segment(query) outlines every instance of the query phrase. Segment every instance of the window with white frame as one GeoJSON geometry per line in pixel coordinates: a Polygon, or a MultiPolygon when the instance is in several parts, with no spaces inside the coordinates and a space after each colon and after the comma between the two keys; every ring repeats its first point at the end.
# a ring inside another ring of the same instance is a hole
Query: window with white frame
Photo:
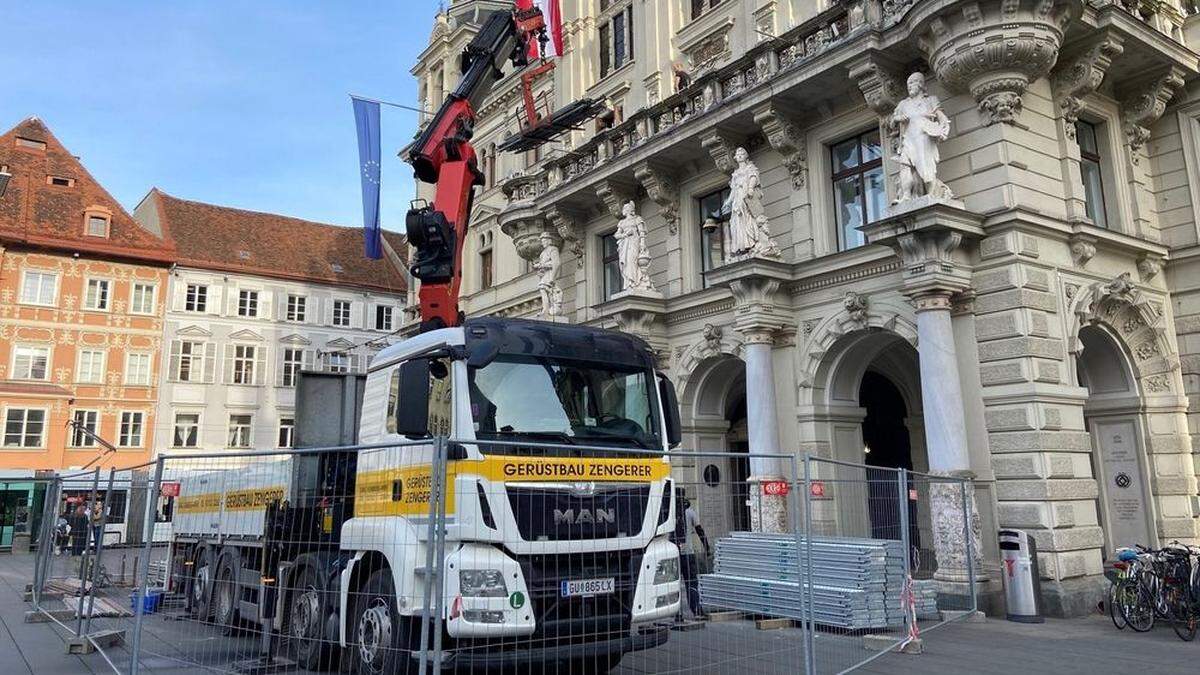
{"type": "Polygon", "coordinates": [[[182,382],[212,382],[211,372],[213,365],[211,361],[215,355],[215,345],[200,341],[182,340],[174,340],[171,349],[169,374],[172,379],[182,382]]]}
{"type": "Polygon", "coordinates": [[[84,348],[79,351],[78,364],[76,371],[76,381],[80,383],[102,384],[104,379],[106,356],[106,350],[102,349],[84,348]]]}
{"type": "MultiPolygon", "coordinates": [[[[634,32],[632,3],[625,3],[622,7],[601,21],[598,29],[599,39],[601,79],[611,72],[619,69],[634,58],[634,32]]],[[[603,2],[601,12],[607,12],[610,5],[619,4],[615,2],[603,2]]]]}
{"type": "Polygon", "coordinates": [[[866,241],[865,236],[858,228],[879,219],[883,214],[887,201],[882,161],[883,152],[878,129],[874,129],[834,144],[830,148],[832,171],[831,181],[834,194],[839,250],[847,250],[864,245],[866,241]]]}
{"type": "Polygon", "coordinates": [[[83,307],[84,309],[96,311],[108,311],[110,306],[110,297],[111,281],[106,279],[88,279],[86,285],[83,307]]]}
{"type": "Polygon", "coordinates": [[[175,413],[172,440],[172,447],[181,448],[193,448],[198,447],[200,413],[175,413]]]}
{"type": "Polygon", "coordinates": [[[151,369],[151,355],[147,353],[132,352],[127,354],[125,368],[125,384],[136,386],[150,386],[152,376],[151,369]]]}
{"type": "Polygon", "coordinates": [[[1107,221],[1102,174],[1102,160],[1099,141],[1098,125],[1079,119],[1075,124],[1076,137],[1080,152],[1080,164],[1087,215],[1097,227],[1107,228],[1107,221]]]}
{"type": "Polygon", "coordinates": [[[290,448],[294,447],[294,418],[288,417],[282,417],[279,422],[277,438],[277,447],[282,448],[290,448]]]}
{"type": "Polygon", "coordinates": [[[22,283],[20,299],[20,303],[50,306],[54,306],[57,287],[57,274],[50,272],[25,271],[22,283]]]}
{"type": "Polygon", "coordinates": [[[384,305],[376,305],[375,326],[376,330],[387,331],[393,330],[393,307],[384,305]]]}
{"type": "Polygon", "coordinates": [[[231,414],[229,418],[228,435],[228,447],[233,448],[250,448],[252,443],[252,415],[248,414],[231,414]]]}
{"type": "Polygon", "coordinates": [[[186,288],[185,297],[185,311],[202,313],[207,311],[208,291],[208,286],[201,284],[188,284],[186,288]]]}
{"type": "Polygon", "coordinates": [[[279,375],[279,382],[281,386],[290,387],[296,384],[298,375],[304,366],[304,350],[299,348],[285,348],[281,350],[282,354],[281,365],[279,375]]]}
{"type": "Polygon", "coordinates": [[[46,410],[34,408],[7,408],[5,415],[5,421],[3,445],[8,448],[38,448],[43,446],[44,435],[46,424],[46,410]]]}
{"type": "Polygon", "coordinates": [[[252,318],[259,316],[259,295],[258,291],[252,290],[240,290],[238,298],[237,312],[238,316],[252,318]]]}
{"type": "Polygon", "coordinates": [[[110,222],[108,217],[96,214],[88,214],[86,221],[85,233],[89,236],[105,238],[109,236],[109,228],[110,222]]]}
{"type": "Polygon", "coordinates": [[[324,354],[325,370],[332,373],[347,373],[351,371],[352,363],[352,359],[351,355],[341,352],[329,352],[324,354]]]}
{"type": "Polygon", "coordinates": [[[131,448],[142,447],[144,434],[145,413],[140,411],[123,411],[121,415],[118,436],[118,446],[131,448]]]}
{"type": "Polygon", "coordinates": [[[23,345],[18,345],[13,348],[12,379],[23,380],[47,380],[49,376],[49,368],[50,348],[45,346],[23,345]]]}
{"type": "Polygon", "coordinates": [[[257,345],[249,345],[239,344],[232,346],[232,350],[229,381],[231,384],[250,385],[258,384],[257,369],[257,363],[259,354],[257,345]]]}
{"type": "Polygon", "coordinates": [[[286,312],[286,320],[294,322],[304,322],[306,319],[306,297],[301,295],[289,294],[287,299],[286,312]]]}
{"type": "Polygon", "coordinates": [[[342,327],[347,327],[351,325],[351,302],[346,300],[334,300],[332,307],[332,325],[342,327]]]}
{"type": "Polygon", "coordinates": [[[72,428],[70,440],[71,447],[78,448],[95,447],[97,444],[93,437],[98,433],[98,426],[99,412],[94,410],[75,409],[72,414],[72,428]]]}
{"type": "Polygon", "coordinates": [[[129,310],[131,314],[151,315],[155,313],[155,303],[156,285],[151,283],[141,282],[136,282],[132,284],[130,299],[129,310]]]}

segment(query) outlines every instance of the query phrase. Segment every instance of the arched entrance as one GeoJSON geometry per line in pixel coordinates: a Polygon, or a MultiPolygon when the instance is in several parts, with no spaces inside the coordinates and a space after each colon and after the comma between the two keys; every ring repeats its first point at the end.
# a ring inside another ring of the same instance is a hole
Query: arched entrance
{"type": "Polygon", "coordinates": [[[1143,443],[1142,400],[1129,356],[1125,353],[1118,338],[1101,324],[1081,327],[1078,336],[1082,349],[1077,356],[1076,365],[1078,384],[1087,389],[1089,394],[1084,406],[1084,425],[1092,440],[1092,469],[1099,488],[1099,514],[1105,533],[1105,557],[1111,559],[1116,548],[1138,544],[1157,546],[1154,524],[1152,492],[1147,478],[1151,473],[1143,443]]]}
{"type": "Polygon", "coordinates": [[[734,530],[747,530],[751,528],[748,485],[749,469],[745,363],[735,356],[722,353],[705,359],[694,368],[682,389],[680,403],[685,435],[685,445],[700,451],[727,453],[722,456],[697,456],[695,463],[695,480],[684,486],[688,493],[695,497],[698,515],[709,536],[714,539],[734,530]]]}

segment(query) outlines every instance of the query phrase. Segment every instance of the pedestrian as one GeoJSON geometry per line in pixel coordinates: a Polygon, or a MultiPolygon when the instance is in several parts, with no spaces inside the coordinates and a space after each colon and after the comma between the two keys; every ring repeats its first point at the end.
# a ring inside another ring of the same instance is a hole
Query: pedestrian
{"type": "Polygon", "coordinates": [[[61,555],[62,551],[68,546],[70,527],[67,516],[67,512],[64,511],[58,515],[54,532],[54,551],[56,556],[61,555]]]}
{"type": "Polygon", "coordinates": [[[84,504],[78,504],[68,519],[69,530],[70,552],[70,556],[81,556],[87,543],[88,518],[84,504]]]}
{"type": "Polygon", "coordinates": [[[696,557],[696,552],[691,536],[693,531],[703,546],[705,558],[709,556],[709,542],[689,499],[685,495],[682,488],[676,488],[676,524],[670,538],[679,547],[681,577],[685,588],[688,608],[695,618],[703,619],[708,618],[702,606],[698,585],[699,566],[696,557]]]}
{"type": "Polygon", "coordinates": [[[104,510],[102,502],[96,500],[93,504],[90,516],[90,522],[92,546],[94,550],[99,551],[101,539],[103,535],[105,521],[104,510]]]}

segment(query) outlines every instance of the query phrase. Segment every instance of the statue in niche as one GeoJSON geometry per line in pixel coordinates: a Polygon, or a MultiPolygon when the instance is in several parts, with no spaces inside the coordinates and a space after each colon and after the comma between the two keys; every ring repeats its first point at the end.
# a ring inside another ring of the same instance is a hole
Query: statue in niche
{"type": "Polygon", "coordinates": [[[534,265],[534,270],[538,275],[538,287],[541,304],[540,315],[554,317],[562,314],[562,300],[563,292],[557,281],[561,260],[559,248],[554,245],[553,239],[549,233],[543,232],[540,237],[541,249],[538,260],[534,265]]]}
{"type": "Polygon", "coordinates": [[[614,236],[618,249],[618,260],[624,291],[654,291],[649,274],[650,257],[646,241],[645,222],[636,212],[636,207],[633,201],[627,201],[622,208],[623,217],[619,222],[614,236]]]}
{"type": "Polygon", "coordinates": [[[949,136],[950,121],[943,110],[938,97],[928,94],[924,75],[918,72],[910,75],[907,81],[908,97],[898,102],[889,120],[898,131],[899,141],[898,153],[895,158],[900,165],[895,205],[919,197],[927,197],[940,200],[954,198],[949,187],[937,178],[937,165],[940,159],[938,144],[949,136]]]}
{"type": "Polygon", "coordinates": [[[737,165],[732,174],[729,185],[730,194],[722,209],[724,213],[729,213],[729,237],[728,248],[732,261],[753,257],[779,258],[779,250],[769,233],[769,222],[762,203],[763,195],[758,167],[749,159],[748,152],[739,146],[733,155],[737,165]]]}

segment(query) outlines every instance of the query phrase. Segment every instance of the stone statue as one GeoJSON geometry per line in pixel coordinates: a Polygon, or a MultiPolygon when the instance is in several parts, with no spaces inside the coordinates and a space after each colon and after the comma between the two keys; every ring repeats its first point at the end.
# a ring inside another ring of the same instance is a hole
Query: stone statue
{"type": "Polygon", "coordinates": [[[543,232],[540,237],[540,242],[542,246],[538,261],[534,264],[534,269],[538,274],[538,287],[541,303],[540,315],[555,317],[562,314],[562,297],[563,293],[557,282],[558,273],[561,266],[560,252],[549,233],[543,232]]]}
{"type": "Polygon", "coordinates": [[[614,236],[618,249],[618,262],[623,284],[623,291],[654,291],[649,274],[650,255],[646,243],[645,222],[636,212],[634,201],[627,201],[622,208],[623,217],[619,222],[614,236]]]}
{"type": "Polygon", "coordinates": [[[733,155],[737,165],[730,178],[730,194],[722,210],[729,215],[729,235],[728,249],[732,261],[752,257],[778,258],[779,250],[769,233],[769,223],[762,203],[763,195],[758,167],[750,160],[746,149],[738,147],[733,155]]]}
{"type": "Polygon", "coordinates": [[[901,203],[918,197],[927,196],[933,199],[953,199],[951,191],[936,175],[939,158],[938,143],[949,137],[950,121],[942,109],[938,98],[927,93],[924,75],[918,72],[911,74],[907,81],[908,96],[897,104],[890,121],[897,129],[899,137],[899,147],[896,159],[900,166],[896,199],[893,203],[901,203]]]}

